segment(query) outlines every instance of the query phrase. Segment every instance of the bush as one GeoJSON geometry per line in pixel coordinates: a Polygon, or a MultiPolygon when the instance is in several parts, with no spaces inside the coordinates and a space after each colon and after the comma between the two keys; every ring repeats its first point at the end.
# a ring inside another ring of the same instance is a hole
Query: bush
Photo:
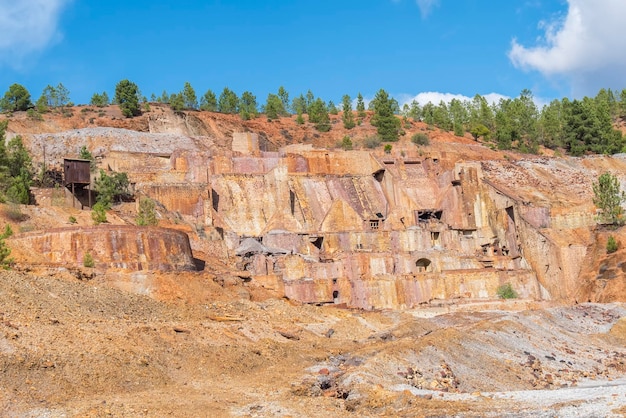
{"type": "Polygon", "coordinates": [[[428,135],[427,135],[423,133],[417,133],[413,135],[412,134],[411,140],[413,143],[419,146],[429,145],[430,141],[428,135]]]}
{"type": "Polygon", "coordinates": [[[68,221],[72,224],[73,224],[77,223],[77,219],[73,216],[69,216],[69,217],[68,221]]]}
{"type": "Polygon", "coordinates": [[[11,250],[5,243],[5,239],[11,236],[13,233],[12,229],[9,224],[6,224],[4,232],[0,236],[0,268],[6,270],[10,269],[14,261],[13,258],[10,258],[11,250]]]}
{"type": "Polygon", "coordinates": [[[367,136],[364,141],[364,145],[366,148],[373,149],[377,148],[382,143],[381,139],[377,136],[367,136]]]}
{"type": "Polygon", "coordinates": [[[92,255],[88,252],[84,254],[83,261],[83,266],[87,268],[92,268],[95,266],[95,262],[92,255]]]}
{"type": "Polygon", "coordinates": [[[497,291],[496,292],[499,297],[503,299],[513,299],[518,298],[518,295],[516,291],[515,291],[510,283],[506,283],[498,287],[497,291]]]}
{"type": "Polygon", "coordinates": [[[614,237],[612,236],[613,235],[609,236],[607,241],[606,248],[607,254],[610,254],[616,252],[618,248],[618,244],[614,237]]]}
{"type": "Polygon", "coordinates": [[[344,136],[342,140],[341,147],[345,150],[352,150],[353,148],[353,144],[351,138],[348,136],[344,136]]]}
{"type": "Polygon", "coordinates": [[[158,225],[158,220],[156,216],[155,204],[153,200],[149,198],[143,198],[140,200],[138,213],[136,219],[136,224],[139,226],[154,226],[158,225]]]}
{"type": "Polygon", "coordinates": [[[107,222],[106,213],[106,209],[105,205],[100,202],[98,202],[93,206],[91,215],[92,219],[93,220],[95,225],[98,225],[102,223],[107,222]]]}
{"type": "Polygon", "coordinates": [[[27,220],[28,216],[22,212],[20,205],[13,203],[9,203],[4,210],[4,216],[8,219],[14,222],[21,222],[27,220]]]}
{"type": "Polygon", "coordinates": [[[386,154],[390,154],[392,150],[392,145],[390,144],[386,144],[384,147],[384,151],[386,154]]]}

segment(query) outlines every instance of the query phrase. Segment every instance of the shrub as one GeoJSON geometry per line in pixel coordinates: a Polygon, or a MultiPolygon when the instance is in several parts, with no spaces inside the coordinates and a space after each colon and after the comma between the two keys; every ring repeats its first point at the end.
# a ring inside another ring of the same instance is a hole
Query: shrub
{"type": "Polygon", "coordinates": [[[518,295],[516,291],[515,291],[510,283],[506,283],[498,287],[497,291],[496,292],[499,297],[503,299],[514,299],[518,297],[518,295]]]}
{"type": "Polygon", "coordinates": [[[136,224],[139,226],[154,226],[158,225],[158,220],[156,216],[155,204],[153,200],[149,198],[143,198],[140,200],[138,213],[136,219],[136,224]]]}
{"type": "Polygon", "coordinates": [[[390,144],[385,144],[384,148],[384,152],[387,154],[390,154],[392,149],[392,145],[390,144]]]}
{"type": "Polygon", "coordinates": [[[353,148],[353,144],[351,138],[348,136],[344,136],[342,140],[341,147],[345,150],[352,150],[353,148]]]}
{"type": "Polygon", "coordinates": [[[381,139],[377,136],[369,136],[364,139],[364,145],[366,148],[373,149],[378,147],[381,143],[381,139]]]}
{"type": "Polygon", "coordinates": [[[91,216],[94,223],[96,225],[106,222],[107,222],[106,213],[106,209],[105,205],[100,202],[98,202],[93,206],[91,216]]]}
{"type": "Polygon", "coordinates": [[[618,248],[618,244],[614,237],[612,236],[613,235],[609,236],[607,241],[606,248],[607,254],[610,254],[616,252],[618,248]]]}
{"type": "Polygon", "coordinates": [[[11,250],[5,243],[5,238],[12,236],[13,232],[9,224],[6,224],[4,232],[0,236],[0,268],[6,270],[10,269],[14,261],[13,258],[10,258],[11,250]]]}
{"type": "Polygon", "coordinates": [[[4,213],[5,217],[14,222],[21,222],[27,219],[29,217],[21,211],[21,207],[17,204],[13,203],[9,203],[4,209],[4,213]]]}
{"type": "Polygon", "coordinates": [[[73,216],[69,216],[68,221],[72,224],[73,224],[77,223],[77,219],[73,216]]]}
{"type": "Polygon", "coordinates": [[[427,135],[423,133],[417,133],[413,135],[412,134],[411,140],[413,143],[419,146],[429,145],[430,141],[428,135],[427,135]]]}
{"type": "Polygon", "coordinates": [[[87,268],[92,268],[95,266],[95,262],[91,253],[88,252],[84,254],[83,261],[83,266],[87,268]]]}

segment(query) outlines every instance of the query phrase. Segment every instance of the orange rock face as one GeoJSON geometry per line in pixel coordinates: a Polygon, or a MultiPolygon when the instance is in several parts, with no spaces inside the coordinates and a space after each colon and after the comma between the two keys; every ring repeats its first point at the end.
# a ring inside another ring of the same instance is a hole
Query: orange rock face
{"type": "Polygon", "coordinates": [[[161,271],[184,270],[195,270],[189,239],[186,233],[164,228],[115,225],[60,228],[50,230],[25,233],[11,239],[14,245],[30,248],[50,264],[70,266],[83,266],[88,253],[93,260],[96,267],[112,267],[133,270],[157,270],[161,271]]]}

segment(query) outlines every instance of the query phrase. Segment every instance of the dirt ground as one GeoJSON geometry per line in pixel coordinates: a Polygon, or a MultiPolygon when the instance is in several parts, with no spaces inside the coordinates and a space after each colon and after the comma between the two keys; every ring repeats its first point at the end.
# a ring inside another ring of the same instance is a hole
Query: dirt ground
{"type": "Polygon", "coordinates": [[[626,410],[626,384],[620,380],[626,370],[626,327],[625,306],[592,304],[513,312],[504,301],[500,310],[432,315],[436,310],[367,312],[297,304],[271,297],[249,283],[230,277],[220,278],[203,272],[159,275],[110,272],[91,275],[63,269],[39,270],[33,272],[0,272],[0,415],[11,417],[170,417],[227,416],[255,417],[402,416],[622,416],[626,410]]]}

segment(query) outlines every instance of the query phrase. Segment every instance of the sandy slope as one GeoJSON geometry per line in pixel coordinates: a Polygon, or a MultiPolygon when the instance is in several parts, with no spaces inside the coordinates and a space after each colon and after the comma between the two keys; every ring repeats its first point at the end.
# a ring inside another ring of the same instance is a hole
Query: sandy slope
{"type": "Polygon", "coordinates": [[[123,286],[122,273],[101,274],[86,282],[67,271],[39,271],[35,274],[4,272],[0,278],[0,416],[261,416],[507,416],[604,416],[625,411],[626,393],[624,379],[626,328],[620,319],[626,310],[620,305],[588,305],[519,312],[460,312],[428,318],[417,318],[409,312],[364,312],[293,304],[284,300],[266,299],[261,292],[247,284],[228,281],[224,288],[205,273],[164,276],[153,282],[153,298],[119,290],[123,286]]]}

